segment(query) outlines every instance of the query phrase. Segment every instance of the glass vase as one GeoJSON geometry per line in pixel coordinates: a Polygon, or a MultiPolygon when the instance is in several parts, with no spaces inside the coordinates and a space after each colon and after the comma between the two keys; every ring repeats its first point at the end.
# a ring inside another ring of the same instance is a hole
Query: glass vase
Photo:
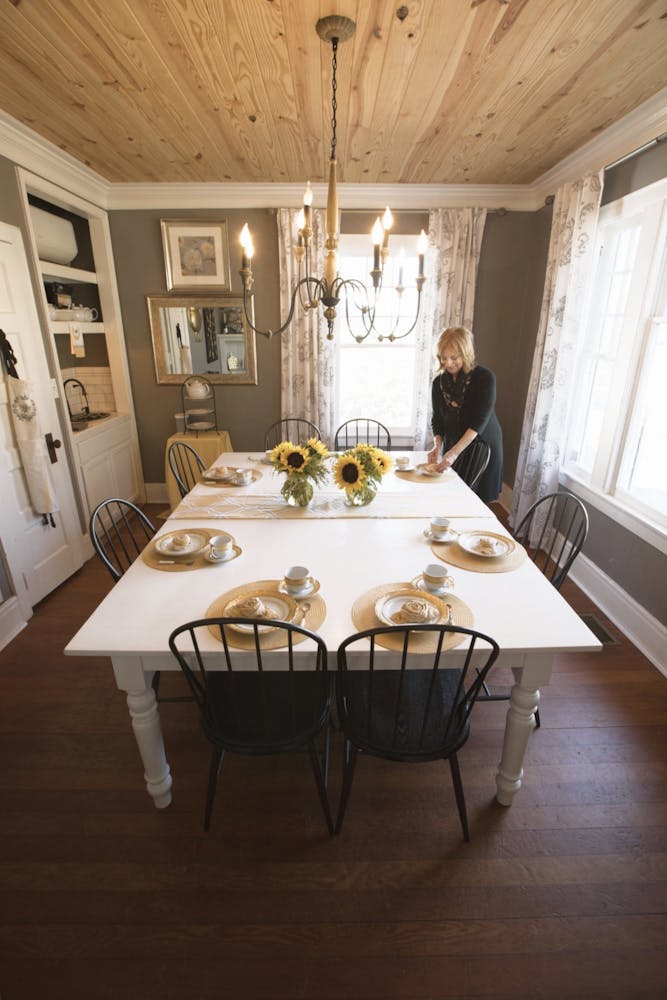
{"type": "Polygon", "coordinates": [[[313,487],[311,482],[303,475],[290,474],[287,477],[281,489],[281,494],[287,503],[292,506],[306,507],[312,499],[313,495],[313,487]]]}
{"type": "Polygon", "coordinates": [[[349,489],[345,491],[346,495],[345,502],[347,506],[363,506],[369,504],[375,499],[377,491],[377,486],[373,483],[368,482],[358,489],[354,490],[349,489]]]}

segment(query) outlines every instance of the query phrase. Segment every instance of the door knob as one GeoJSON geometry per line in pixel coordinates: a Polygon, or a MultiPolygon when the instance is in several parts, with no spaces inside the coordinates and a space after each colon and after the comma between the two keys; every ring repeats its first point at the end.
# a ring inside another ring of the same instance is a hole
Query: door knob
{"type": "Polygon", "coordinates": [[[58,461],[57,450],[62,447],[62,443],[58,438],[54,439],[52,434],[50,432],[45,435],[45,439],[51,464],[54,464],[58,461]]]}

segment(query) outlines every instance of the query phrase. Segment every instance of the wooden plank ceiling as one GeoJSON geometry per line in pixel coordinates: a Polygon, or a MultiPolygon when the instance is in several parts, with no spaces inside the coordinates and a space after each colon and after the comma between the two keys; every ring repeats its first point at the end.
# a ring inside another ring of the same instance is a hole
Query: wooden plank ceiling
{"type": "Polygon", "coordinates": [[[112,182],[295,182],[324,180],[329,152],[331,49],[315,35],[316,18],[338,12],[356,20],[356,34],[339,49],[338,130],[339,180],[360,183],[529,183],[661,89],[667,80],[667,8],[664,0],[405,0],[301,0],[0,0],[0,108],[112,182]]]}

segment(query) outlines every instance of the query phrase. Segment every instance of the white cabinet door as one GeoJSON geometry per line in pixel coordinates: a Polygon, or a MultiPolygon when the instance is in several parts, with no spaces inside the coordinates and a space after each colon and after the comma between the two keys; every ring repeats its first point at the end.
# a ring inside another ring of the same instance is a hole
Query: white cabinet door
{"type": "Polygon", "coordinates": [[[94,433],[81,441],[78,448],[89,516],[93,511],[98,503],[112,497],[118,497],[134,501],[138,499],[139,490],[132,453],[130,424],[128,418],[113,421],[107,425],[95,428],[94,433]]]}
{"type": "MultiPolygon", "coordinates": [[[[50,467],[59,509],[54,515],[55,527],[42,523],[42,516],[36,516],[31,508],[8,406],[4,368],[0,380],[0,537],[6,553],[15,593],[25,620],[31,616],[33,606],[80,567],[84,560],[83,538],[78,518],[71,477],[64,448],[57,450],[57,462],[50,467]]],[[[21,234],[18,228],[0,222],[0,323],[16,354],[18,376],[31,380],[34,388],[42,432],[60,440],[63,436],[55,403],[21,234]]]]}

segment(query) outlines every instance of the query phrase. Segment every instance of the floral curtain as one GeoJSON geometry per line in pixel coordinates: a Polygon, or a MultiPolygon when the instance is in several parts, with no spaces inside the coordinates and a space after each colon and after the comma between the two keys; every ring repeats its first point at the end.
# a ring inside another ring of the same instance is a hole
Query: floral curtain
{"type": "MultiPolygon", "coordinates": [[[[555,197],[542,307],[526,405],[509,523],[516,527],[529,508],[538,498],[557,490],[567,427],[567,412],[572,384],[576,374],[574,366],[581,310],[594,264],[593,255],[602,186],[602,170],[560,188],[555,197]]],[[[533,542],[543,525],[535,524],[533,542]]]]}
{"type": "MultiPolygon", "coordinates": [[[[335,431],[334,420],[334,344],[326,339],[327,327],[321,309],[305,310],[297,303],[291,325],[281,336],[281,417],[304,417],[317,425],[325,442],[332,444],[335,431]]],[[[277,215],[279,254],[280,292],[280,314],[284,320],[290,308],[292,292],[298,281],[298,266],[293,248],[297,229],[298,209],[279,209],[277,215]]],[[[317,275],[324,274],[324,242],[326,238],[323,211],[312,209],[312,268],[317,275]]]]}
{"type": "Polygon", "coordinates": [[[430,387],[433,374],[435,344],[442,330],[449,326],[462,325],[472,329],[477,272],[487,211],[483,208],[453,208],[449,209],[432,209],[429,213],[429,247],[425,263],[426,282],[424,288],[423,310],[417,336],[418,364],[417,375],[416,422],[415,449],[424,449],[431,443],[430,412],[431,400],[430,387]]]}

